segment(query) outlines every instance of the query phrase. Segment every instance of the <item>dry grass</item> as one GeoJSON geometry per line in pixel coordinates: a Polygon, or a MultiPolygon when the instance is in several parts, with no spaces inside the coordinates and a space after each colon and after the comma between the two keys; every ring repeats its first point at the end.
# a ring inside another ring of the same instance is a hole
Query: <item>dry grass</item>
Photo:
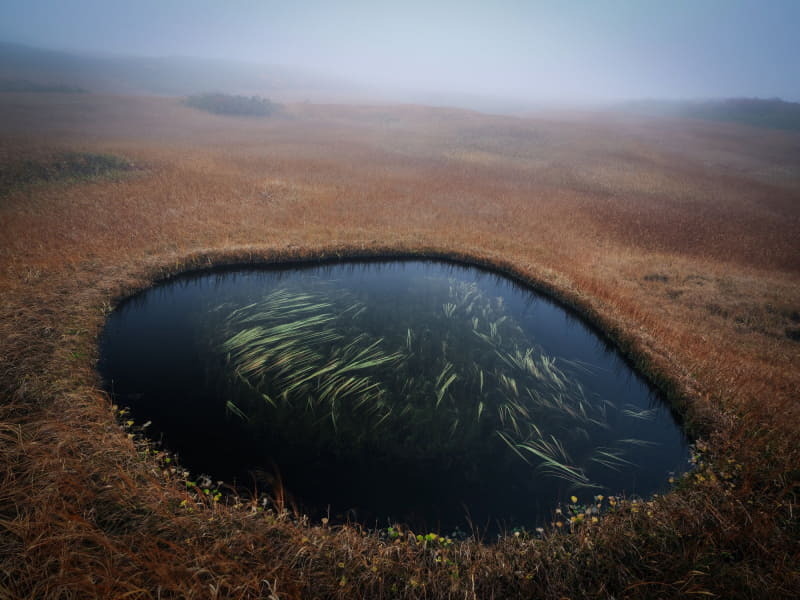
{"type": "Polygon", "coordinates": [[[794,336],[800,326],[800,136],[727,125],[580,116],[516,119],[451,110],[402,107],[289,106],[280,117],[258,121],[206,115],[167,99],[0,94],[0,164],[65,151],[117,154],[142,168],[123,178],[43,184],[15,189],[0,201],[0,598],[243,598],[368,597],[373,598],[638,597],[704,596],[792,598],[800,587],[800,427],[800,345],[794,336]],[[232,506],[215,503],[186,487],[184,475],[165,456],[120,427],[93,369],[98,332],[114,302],[160,277],[209,264],[385,253],[428,253],[492,264],[555,294],[600,325],[670,396],[703,440],[701,466],[665,496],[640,505],[621,502],[597,524],[586,523],[493,545],[384,540],[352,528],[300,522],[254,501],[232,506]]]}

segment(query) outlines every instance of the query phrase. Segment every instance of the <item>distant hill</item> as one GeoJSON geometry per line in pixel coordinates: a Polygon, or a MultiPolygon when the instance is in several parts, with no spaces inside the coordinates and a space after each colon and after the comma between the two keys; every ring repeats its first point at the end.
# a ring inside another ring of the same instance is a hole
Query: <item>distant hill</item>
{"type": "MultiPolygon", "coordinates": [[[[192,96],[217,92],[230,95],[263,96],[283,102],[289,101],[390,103],[397,102],[443,106],[455,106],[485,112],[526,115],[535,102],[529,99],[504,99],[500,97],[397,89],[376,89],[306,70],[271,64],[258,64],[231,60],[182,57],[142,57],[86,54],[37,48],[0,41],[0,92],[35,92],[133,94],[173,96],[192,96]]],[[[671,101],[649,100],[621,103],[611,110],[643,115],[682,117],[741,123],[753,126],[787,130],[800,131],[800,104],[779,99],[736,98],[704,101],[671,101]]],[[[545,103],[545,108],[561,108],[545,103]]]]}
{"type": "Polygon", "coordinates": [[[701,101],[666,101],[648,100],[625,103],[617,109],[624,111],[663,116],[672,116],[739,123],[759,127],[787,130],[800,131],[800,103],[789,102],[776,98],[769,99],[749,98],[733,98],[729,99],[701,101]]]}
{"type": "Polygon", "coordinates": [[[22,92],[45,93],[88,93],[87,89],[61,83],[43,83],[31,81],[24,79],[6,79],[0,78],[0,92],[22,92]]]}
{"type": "Polygon", "coordinates": [[[23,45],[0,42],[0,82],[6,82],[6,87],[12,87],[22,82],[33,91],[42,91],[38,86],[87,90],[92,92],[130,94],[146,94],[180,96],[212,91],[250,94],[283,91],[323,90],[338,91],[346,89],[347,84],[321,75],[273,65],[262,65],[235,61],[181,57],[155,57],[105,56],[88,55],[35,48],[23,45]]]}

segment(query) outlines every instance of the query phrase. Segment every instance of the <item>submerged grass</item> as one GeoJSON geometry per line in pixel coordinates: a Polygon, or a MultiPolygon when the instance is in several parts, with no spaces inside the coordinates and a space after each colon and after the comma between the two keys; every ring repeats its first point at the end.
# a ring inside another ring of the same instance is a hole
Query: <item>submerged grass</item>
{"type": "MultiPolygon", "coordinates": [[[[365,452],[377,452],[390,463],[411,461],[414,457],[472,465],[498,460],[496,441],[531,465],[532,472],[565,480],[572,488],[605,486],[603,468],[614,471],[635,465],[623,457],[633,446],[610,438],[609,417],[621,428],[625,419],[643,418],[638,412],[617,410],[609,399],[586,398],[578,376],[588,368],[572,369],[571,363],[551,357],[533,342],[506,310],[501,297],[491,297],[476,284],[453,280],[423,282],[429,297],[411,292],[401,308],[393,307],[390,314],[368,298],[358,299],[340,285],[287,284],[253,304],[232,310],[225,323],[226,338],[220,347],[236,377],[249,393],[227,392],[240,400],[228,408],[264,439],[280,439],[290,446],[299,440],[316,439],[322,450],[355,460],[365,452]]],[[[557,501],[556,486],[551,501],[557,501]]]]}

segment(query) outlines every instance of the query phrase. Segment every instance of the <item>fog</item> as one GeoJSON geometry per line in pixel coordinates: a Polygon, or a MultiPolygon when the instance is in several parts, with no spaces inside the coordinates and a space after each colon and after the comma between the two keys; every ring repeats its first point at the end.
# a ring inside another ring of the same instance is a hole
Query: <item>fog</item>
{"type": "Polygon", "coordinates": [[[800,101],[800,35],[800,3],[795,0],[599,0],[393,1],[366,1],[148,0],[6,0],[0,4],[0,41],[94,54],[217,58],[284,66],[341,80],[366,92],[391,96],[459,94],[534,102],[601,102],[642,98],[683,99],[715,97],[777,97],[800,101]]]}

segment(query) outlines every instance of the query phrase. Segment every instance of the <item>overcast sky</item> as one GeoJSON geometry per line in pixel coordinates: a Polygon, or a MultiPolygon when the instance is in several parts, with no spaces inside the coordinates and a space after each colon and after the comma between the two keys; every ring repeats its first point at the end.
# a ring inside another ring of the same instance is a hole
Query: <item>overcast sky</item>
{"type": "Polygon", "coordinates": [[[800,0],[450,0],[340,1],[296,0],[0,0],[0,40],[56,49],[153,56],[192,56],[241,59],[253,62],[305,67],[379,87],[408,88],[549,100],[598,100],[640,98],[688,98],[738,96],[780,97],[800,102],[800,0]]]}

